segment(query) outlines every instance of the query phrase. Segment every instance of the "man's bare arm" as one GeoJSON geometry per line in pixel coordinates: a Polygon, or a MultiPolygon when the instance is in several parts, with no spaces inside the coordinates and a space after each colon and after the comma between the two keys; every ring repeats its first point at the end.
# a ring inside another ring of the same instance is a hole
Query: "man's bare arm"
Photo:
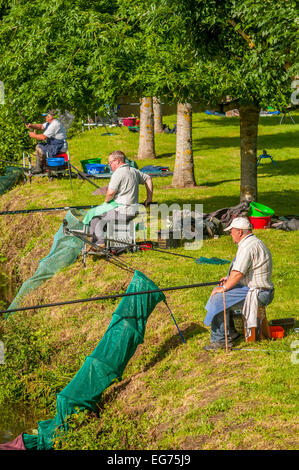
{"type": "Polygon", "coordinates": [[[47,139],[47,136],[43,134],[37,134],[34,132],[29,132],[29,136],[32,138],[37,139],[35,140],[40,140],[42,141],[47,139]]]}
{"type": "Polygon", "coordinates": [[[146,189],[147,193],[147,197],[145,202],[145,206],[152,202],[153,190],[153,182],[151,177],[149,177],[145,182],[146,189]]]}
{"type": "Polygon", "coordinates": [[[114,199],[115,193],[115,191],[112,191],[112,190],[108,188],[106,194],[105,201],[103,202],[107,203],[114,199]]]}
{"type": "Polygon", "coordinates": [[[43,124],[35,124],[30,123],[26,124],[26,126],[29,130],[30,128],[32,129],[43,130],[44,128],[43,124]]]}

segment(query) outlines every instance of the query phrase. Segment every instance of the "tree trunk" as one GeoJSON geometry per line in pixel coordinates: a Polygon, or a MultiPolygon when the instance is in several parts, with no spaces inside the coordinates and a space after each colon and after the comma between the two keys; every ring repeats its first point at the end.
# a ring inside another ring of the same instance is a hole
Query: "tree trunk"
{"type": "Polygon", "coordinates": [[[155,152],[154,129],[154,120],[152,98],[150,97],[143,97],[140,108],[140,129],[139,140],[138,159],[152,159],[156,157],[155,152]]]}
{"type": "Polygon", "coordinates": [[[241,168],[240,191],[240,201],[257,201],[257,146],[258,128],[259,114],[260,110],[258,106],[251,104],[249,105],[241,106],[239,107],[240,119],[240,135],[241,157],[241,168]]]}
{"type": "Polygon", "coordinates": [[[158,98],[154,97],[153,98],[153,102],[154,120],[154,133],[163,133],[162,110],[161,104],[158,98]]]}
{"type": "Polygon", "coordinates": [[[192,105],[188,103],[178,103],[177,108],[177,123],[176,146],[176,155],[174,172],[172,182],[172,187],[192,187],[196,186],[194,175],[193,150],[192,149],[192,105]]]}

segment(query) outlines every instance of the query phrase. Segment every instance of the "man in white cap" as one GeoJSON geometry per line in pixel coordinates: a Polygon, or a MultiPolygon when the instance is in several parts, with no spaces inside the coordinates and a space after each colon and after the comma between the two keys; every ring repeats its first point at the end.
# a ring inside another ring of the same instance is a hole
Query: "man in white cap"
{"type": "Polygon", "coordinates": [[[232,343],[241,336],[235,330],[231,314],[231,306],[235,309],[243,307],[242,313],[245,318],[246,335],[250,336],[250,329],[257,326],[257,310],[258,306],[265,306],[272,302],[274,295],[274,288],[271,280],[272,270],[272,258],[269,250],[262,241],[257,238],[252,232],[252,227],[249,220],[245,217],[239,217],[234,219],[224,231],[229,231],[234,243],[238,244],[237,254],[230,267],[228,276],[223,278],[219,281],[220,286],[214,289],[205,307],[207,312],[204,322],[207,326],[211,326],[211,344],[205,347],[206,350],[216,350],[225,347],[224,309],[223,302],[223,294],[224,292],[227,318],[227,328],[228,346],[232,348],[232,343]]]}

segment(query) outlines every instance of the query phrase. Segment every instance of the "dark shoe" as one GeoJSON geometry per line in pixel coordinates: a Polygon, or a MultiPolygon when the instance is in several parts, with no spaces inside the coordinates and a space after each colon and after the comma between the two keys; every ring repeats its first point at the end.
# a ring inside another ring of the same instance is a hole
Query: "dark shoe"
{"type": "Polygon", "coordinates": [[[237,332],[232,333],[229,337],[229,339],[232,343],[233,342],[239,339],[240,337],[241,339],[241,334],[236,331],[237,332]]]}
{"type": "MultiPolygon", "coordinates": [[[[225,349],[225,342],[220,341],[218,342],[213,342],[203,348],[207,351],[215,351],[221,349],[225,349]]],[[[228,341],[228,348],[231,348],[233,346],[231,341],[228,341]]]]}
{"type": "Polygon", "coordinates": [[[33,167],[31,172],[33,175],[40,174],[42,173],[42,169],[40,167],[36,166],[34,167],[33,167]]]}
{"type": "Polygon", "coordinates": [[[105,244],[100,244],[98,245],[94,245],[90,246],[89,250],[86,252],[91,253],[98,253],[96,252],[102,253],[105,248],[105,244]]]}

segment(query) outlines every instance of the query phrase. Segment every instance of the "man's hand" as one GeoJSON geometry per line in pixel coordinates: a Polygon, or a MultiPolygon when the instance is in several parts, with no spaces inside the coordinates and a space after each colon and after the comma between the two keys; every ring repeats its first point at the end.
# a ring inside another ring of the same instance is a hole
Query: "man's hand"
{"type": "Polygon", "coordinates": [[[152,200],[150,199],[146,199],[144,203],[145,207],[149,207],[152,202],[152,200]]]}
{"type": "Polygon", "coordinates": [[[223,291],[227,291],[231,289],[237,285],[241,279],[242,279],[243,275],[242,273],[238,271],[232,270],[229,277],[227,278],[222,278],[219,283],[221,284],[220,287],[217,287],[212,291],[211,296],[212,296],[218,293],[222,293],[223,291]]]}
{"type": "Polygon", "coordinates": [[[218,287],[214,288],[211,294],[211,296],[213,296],[218,293],[222,293],[224,292],[224,288],[222,287],[218,287]]]}
{"type": "Polygon", "coordinates": [[[222,278],[221,278],[219,282],[220,286],[221,286],[227,281],[228,277],[224,277],[222,278]]]}
{"type": "Polygon", "coordinates": [[[28,134],[31,138],[35,138],[36,135],[35,132],[29,132],[28,134]]]}
{"type": "Polygon", "coordinates": [[[212,296],[218,293],[222,293],[223,291],[223,287],[222,287],[225,283],[227,281],[228,277],[224,277],[222,278],[221,278],[219,282],[220,286],[221,287],[218,287],[214,288],[211,294],[212,296]]]}

